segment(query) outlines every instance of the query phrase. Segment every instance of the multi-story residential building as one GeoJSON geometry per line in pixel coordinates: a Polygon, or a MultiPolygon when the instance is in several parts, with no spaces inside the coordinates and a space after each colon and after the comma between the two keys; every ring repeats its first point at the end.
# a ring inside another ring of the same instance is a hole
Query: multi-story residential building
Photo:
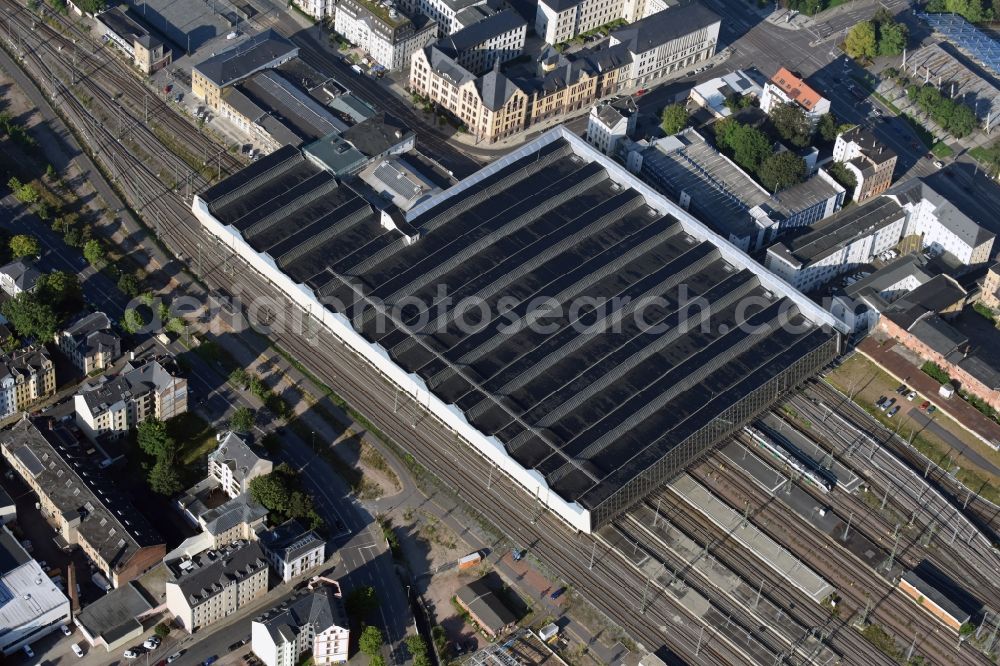
{"type": "Polygon", "coordinates": [[[412,15],[421,14],[428,17],[435,22],[439,31],[438,36],[445,36],[450,35],[494,12],[499,11],[500,3],[496,0],[402,0],[402,5],[405,11],[412,15]]]}
{"type": "Polygon", "coordinates": [[[347,662],[350,633],[339,582],[324,578],[319,578],[311,583],[306,593],[291,600],[285,608],[271,610],[254,619],[251,626],[252,650],[266,666],[294,666],[310,655],[315,666],[325,666],[347,662]]]}
{"type": "Polygon", "coordinates": [[[9,655],[25,646],[41,639],[58,630],[61,625],[67,625],[71,622],[70,601],[36,561],[28,554],[6,526],[0,526],[0,602],[0,651],[4,655],[9,655]]]}
{"type": "Polygon", "coordinates": [[[926,268],[922,257],[914,253],[896,258],[888,264],[844,288],[843,293],[834,293],[830,303],[830,312],[855,332],[871,330],[877,323],[880,317],[894,301],[914,290],[934,277],[926,268]]]}
{"type": "Polygon", "coordinates": [[[106,369],[121,356],[120,338],[112,329],[110,320],[104,312],[95,312],[84,315],[56,334],[55,341],[58,347],[83,373],[88,375],[93,372],[106,369]]]}
{"type": "Polygon", "coordinates": [[[450,55],[461,66],[476,75],[483,74],[494,66],[498,61],[503,63],[519,56],[524,48],[527,30],[527,23],[518,13],[510,8],[493,14],[440,40],[436,46],[450,55]]]}
{"type": "Polygon", "coordinates": [[[846,190],[823,170],[803,182],[776,193],[769,192],[729,159],[714,148],[692,127],[654,142],[626,142],[626,165],[628,169],[671,198],[744,251],[751,252],[764,248],[789,230],[811,225],[832,215],[842,207],[846,190]]]}
{"type": "Polygon", "coordinates": [[[812,231],[788,241],[776,243],[767,249],[765,266],[803,292],[815,291],[840,275],[869,263],[878,255],[894,247],[902,237],[907,218],[906,211],[894,201],[886,197],[879,197],[859,206],[850,208],[816,226],[812,231]]]}
{"type": "Polygon", "coordinates": [[[542,38],[549,44],[558,44],[584,33],[617,21],[631,23],[667,8],[668,4],[665,0],[540,0],[537,4],[535,19],[535,29],[538,36],[542,38]]]}
{"type": "Polygon", "coordinates": [[[322,564],[325,559],[325,542],[314,531],[305,529],[296,519],[292,519],[275,528],[259,534],[260,543],[272,566],[282,581],[286,582],[322,564]]]}
{"type": "Polygon", "coordinates": [[[258,455],[245,440],[232,432],[228,432],[220,437],[220,445],[208,457],[208,477],[217,482],[223,491],[232,499],[249,490],[249,482],[254,478],[270,473],[274,464],[269,460],[258,455]]]}
{"type": "Polygon", "coordinates": [[[54,394],[56,386],[54,366],[45,347],[41,345],[32,345],[15,351],[8,355],[0,355],[0,418],[6,418],[26,409],[31,404],[43,398],[54,394]]]}
{"type": "Polygon", "coordinates": [[[25,419],[0,435],[0,453],[37,496],[42,515],[55,528],[58,538],[66,544],[77,545],[104,576],[116,587],[136,578],[162,561],[165,553],[164,540],[121,490],[112,474],[96,462],[90,451],[92,445],[77,434],[47,419],[25,419]]]}
{"type": "Polygon", "coordinates": [[[189,558],[182,558],[165,562],[169,571],[169,576],[166,583],[166,607],[189,633],[193,633],[235,613],[266,593],[268,589],[268,565],[260,546],[256,541],[244,541],[240,540],[216,550],[209,550],[189,558]]]}
{"type": "Polygon", "coordinates": [[[995,234],[975,222],[918,177],[899,184],[886,192],[885,196],[890,197],[907,211],[907,225],[904,233],[908,236],[920,235],[922,248],[936,255],[941,255],[959,272],[971,267],[981,266],[990,260],[995,234]]]}
{"type": "Polygon", "coordinates": [[[995,311],[1000,310],[1000,262],[992,264],[984,277],[980,292],[980,302],[987,307],[995,311]]]}
{"type": "Polygon", "coordinates": [[[204,501],[220,490],[213,480],[206,478],[203,482],[185,492],[177,501],[177,505],[195,528],[200,529],[200,533],[186,540],[166,557],[172,559],[183,556],[191,556],[209,549],[218,548],[237,540],[256,540],[259,533],[266,529],[267,509],[253,501],[249,494],[242,494],[210,509],[204,501]]]}
{"type": "Polygon", "coordinates": [[[872,132],[862,126],[857,126],[847,131],[840,133],[837,137],[833,152],[833,160],[844,164],[845,168],[854,175],[856,182],[853,194],[853,200],[860,204],[890,188],[897,157],[896,152],[876,139],[872,132]]]}
{"type": "Polygon", "coordinates": [[[259,71],[276,67],[298,56],[299,48],[291,42],[272,30],[268,29],[247,39],[236,46],[211,57],[193,66],[191,74],[191,84],[192,94],[198,99],[202,100],[212,109],[219,110],[223,89],[259,71]]]}
{"type": "Polygon", "coordinates": [[[760,101],[761,109],[766,113],[770,113],[772,109],[781,104],[793,104],[798,106],[803,112],[809,122],[815,127],[822,115],[830,112],[831,105],[829,100],[825,98],[801,79],[783,66],[764,86],[760,101]]]}
{"type": "Polygon", "coordinates": [[[96,16],[96,21],[103,29],[108,41],[116,45],[132,59],[135,67],[144,74],[149,75],[169,65],[172,61],[172,53],[160,38],[150,32],[141,22],[141,18],[133,15],[130,11],[112,7],[96,16]]]}
{"type": "Polygon", "coordinates": [[[293,0],[294,4],[305,13],[319,21],[335,15],[336,9],[336,0],[293,0]]]}
{"type": "Polygon", "coordinates": [[[166,420],[187,412],[187,380],[175,374],[176,370],[171,360],[151,359],[143,361],[128,361],[114,378],[102,377],[93,383],[84,383],[74,398],[77,425],[92,439],[104,435],[115,437],[123,435],[150,417],[166,420]]]}
{"type": "Polygon", "coordinates": [[[639,86],[710,58],[715,54],[721,25],[721,18],[706,7],[696,2],[691,2],[655,13],[612,32],[610,39],[610,45],[624,44],[631,55],[631,62],[620,84],[625,87],[639,86]]]}
{"type": "Polygon", "coordinates": [[[336,7],[334,29],[352,43],[365,50],[377,63],[390,70],[403,69],[408,65],[413,53],[433,42],[438,36],[436,23],[421,14],[414,14],[412,19],[394,7],[386,7],[373,0],[338,0],[336,7]]]}
{"type": "Polygon", "coordinates": [[[28,259],[22,257],[0,268],[0,288],[11,297],[15,297],[24,292],[33,291],[42,273],[35,268],[34,263],[28,259]]]}
{"type": "Polygon", "coordinates": [[[634,133],[638,116],[638,110],[632,97],[628,96],[620,100],[603,102],[594,106],[589,114],[586,138],[589,143],[606,155],[618,156],[625,144],[624,140],[634,133]]]}

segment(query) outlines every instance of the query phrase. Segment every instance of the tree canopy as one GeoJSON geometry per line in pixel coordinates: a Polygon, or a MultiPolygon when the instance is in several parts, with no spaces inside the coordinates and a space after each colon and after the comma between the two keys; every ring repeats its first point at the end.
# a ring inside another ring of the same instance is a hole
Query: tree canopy
{"type": "Polygon", "coordinates": [[[166,424],[158,418],[149,418],[138,425],[137,430],[137,442],[139,446],[146,454],[156,458],[171,458],[175,455],[177,448],[176,442],[168,433],[166,424]]]}
{"type": "Polygon", "coordinates": [[[428,645],[420,635],[411,635],[406,638],[405,643],[409,651],[413,658],[413,666],[430,666],[431,662],[428,653],[428,645]]]}
{"type": "Polygon", "coordinates": [[[984,6],[983,0],[930,0],[926,6],[926,11],[938,13],[954,13],[962,16],[972,23],[978,23],[994,19],[994,8],[984,6]]]}
{"type": "Polygon", "coordinates": [[[731,119],[725,119],[716,124],[716,139],[719,147],[733,159],[737,165],[750,172],[755,172],[764,159],[772,152],[770,139],[761,131],[750,126],[731,119]]]}
{"type": "Polygon", "coordinates": [[[77,275],[64,271],[53,271],[40,277],[36,285],[34,294],[37,299],[50,303],[58,316],[65,318],[78,312],[84,305],[83,291],[77,275]]]}
{"type": "Polygon", "coordinates": [[[38,299],[32,292],[22,292],[15,297],[7,301],[0,307],[0,311],[8,319],[20,336],[34,339],[38,341],[47,341],[52,339],[58,329],[59,319],[51,303],[38,299]]]}
{"type": "Polygon", "coordinates": [[[836,117],[831,113],[825,113],[820,118],[817,127],[817,132],[822,141],[830,143],[835,141],[840,129],[836,117]]]}
{"type": "Polygon", "coordinates": [[[671,104],[664,108],[661,115],[661,127],[667,135],[673,135],[682,130],[687,126],[689,119],[689,115],[683,104],[671,104]]]}
{"type": "Polygon", "coordinates": [[[148,482],[150,489],[159,494],[169,496],[176,494],[183,489],[183,485],[176,467],[172,461],[165,458],[159,458],[150,470],[148,477],[148,482]]]}
{"type": "Polygon", "coordinates": [[[806,165],[804,159],[793,153],[786,150],[766,158],[761,165],[758,174],[761,184],[768,190],[772,192],[779,191],[802,181],[806,174],[806,165]]]}
{"type": "Polygon", "coordinates": [[[281,464],[268,474],[257,477],[250,481],[249,490],[251,497],[258,503],[268,509],[274,521],[281,522],[293,518],[302,519],[312,529],[322,529],[324,522],[315,509],[312,498],[302,490],[299,476],[288,464],[281,464]]]}
{"type": "Polygon", "coordinates": [[[9,247],[14,258],[35,257],[39,256],[41,252],[41,248],[38,239],[29,235],[19,234],[12,237],[9,242],[9,247]]]}
{"type": "Polygon", "coordinates": [[[83,255],[87,262],[96,268],[101,268],[106,262],[106,252],[102,243],[96,239],[90,239],[83,245],[83,255]]]}
{"type": "Polygon", "coordinates": [[[137,310],[130,308],[125,310],[121,325],[122,329],[127,333],[134,334],[141,330],[146,324],[145,320],[137,310]]]}
{"type": "Polygon", "coordinates": [[[907,87],[907,96],[912,101],[924,112],[954,137],[961,138],[975,131],[978,122],[973,110],[961,103],[944,96],[936,86],[929,84],[921,86],[911,85],[907,87]]]}
{"type": "Polygon", "coordinates": [[[875,57],[878,51],[878,46],[875,25],[872,21],[861,21],[853,26],[847,36],[844,45],[845,51],[851,58],[866,59],[870,59],[875,57]]]}
{"type": "Polygon", "coordinates": [[[252,410],[245,406],[239,406],[234,411],[230,418],[230,429],[235,432],[240,433],[249,433],[253,428],[255,418],[252,410]]]}
{"type": "Polygon", "coordinates": [[[811,142],[812,128],[802,109],[796,104],[780,104],[771,109],[769,116],[774,129],[782,139],[799,148],[809,146],[811,142]]]}
{"type": "Polygon", "coordinates": [[[365,627],[359,639],[359,649],[364,653],[370,656],[376,655],[380,653],[383,643],[383,637],[381,632],[377,627],[369,625],[365,627]]]}
{"type": "Polygon", "coordinates": [[[359,622],[363,621],[373,612],[379,607],[379,601],[374,588],[370,586],[365,586],[354,589],[347,597],[345,601],[345,608],[349,616],[354,620],[359,622]]]}

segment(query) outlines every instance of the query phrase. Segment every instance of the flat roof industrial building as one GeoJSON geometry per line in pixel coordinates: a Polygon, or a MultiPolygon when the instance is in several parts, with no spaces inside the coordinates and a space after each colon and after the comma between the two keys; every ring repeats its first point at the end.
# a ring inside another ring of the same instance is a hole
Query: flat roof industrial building
{"type": "Polygon", "coordinates": [[[432,411],[442,421],[577,529],[587,531],[604,524],[676,474],[834,357],[840,344],[835,319],[668,200],[565,129],[556,128],[406,212],[377,210],[356,192],[290,147],[276,152],[194,198],[193,210],[206,228],[305,309],[311,309],[335,335],[432,411]],[[452,304],[441,305],[438,289],[446,290],[452,304]],[[710,305],[689,311],[691,298],[710,305]],[[617,307],[594,306],[617,297],[617,307]]]}

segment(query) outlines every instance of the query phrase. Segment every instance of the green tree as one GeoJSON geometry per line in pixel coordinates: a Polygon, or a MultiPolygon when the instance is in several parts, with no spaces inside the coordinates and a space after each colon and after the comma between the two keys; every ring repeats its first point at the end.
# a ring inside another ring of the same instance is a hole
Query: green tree
{"type": "Polygon", "coordinates": [[[9,242],[9,247],[14,258],[34,257],[38,257],[42,251],[38,239],[29,235],[19,234],[12,237],[9,242]]]}
{"type": "Polygon", "coordinates": [[[118,289],[130,297],[136,297],[141,290],[141,286],[136,276],[131,273],[122,273],[118,281],[118,289]]]}
{"type": "Polygon", "coordinates": [[[9,335],[0,339],[0,351],[6,354],[9,354],[16,350],[21,346],[18,338],[13,335],[9,335]]]}
{"type": "Polygon", "coordinates": [[[23,292],[17,296],[7,301],[0,307],[0,311],[12,324],[20,336],[34,339],[38,341],[47,341],[52,339],[58,327],[59,319],[51,304],[37,298],[30,292],[23,292]]]}
{"type": "Polygon", "coordinates": [[[140,313],[134,309],[130,308],[125,310],[123,318],[121,322],[121,326],[124,331],[129,334],[135,334],[145,326],[146,322],[140,313]]]}
{"type": "Polygon", "coordinates": [[[875,26],[872,21],[861,21],[852,28],[846,37],[844,47],[846,52],[851,58],[864,59],[869,59],[874,58],[877,53],[877,42],[875,26]]]}
{"type": "Polygon", "coordinates": [[[349,616],[356,621],[363,621],[373,612],[379,607],[379,601],[374,588],[370,586],[365,586],[354,589],[347,597],[345,603],[345,608],[349,616]]]}
{"type": "Polygon", "coordinates": [[[99,13],[106,8],[106,0],[77,0],[77,4],[80,9],[86,13],[95,14],[99,13]]]}
{"type": "Polygon", "coordinates": [[[409,651],[413,658],[413,662],[414,666],[430,666],[431,662],[428,653],[428,647],[423,638],[419,635],[411,635],[406,638],[405,643],[409,651]]]}
{"type": "Polygon", "coordinates": [[[23,184],[17,177],[11,177],[8,181],[8,185],[17,200],[23,203],[30,204],[36,203],[39,200],[40,196],[36,188],[31,183],[23,184]]]}
{"type": "Polygon", "coordinates": [[[169,625],[163,622],[160,622],[155,626],[154,631],[155,635],[162,639],[171,633],[171,629],[169,625]]]}
{"type": "Polygon", "coordinates": [[[78,312],[84,305],[83,291],[77,274],[61,271],[54,271],[40,277],[36,285],[35,293],[38,299],[49,303],[58,315],[65,317],[78,312]]]}
{"type": "Polygon", "coordinates": [[[795,104],[780,104],[773,108],[769,114],[771,122],[778,134],[786,141],[797,147],[802,148],[810,145],[812,130],[811,126],[803,111],[795,104]]]}
{"type": "Polygon", "coordinates": [[[949,119],[949,122],[946,128],[951,134],[957,138],[961,138],[975,131],[978,125],[977,119],[973,111],[969,107],[959,103],[954,105],[954,110],[949,119]]]}
{"type": "Polygon", "coordinates": [[[63,236],[64,243],[68,246],[73,247],[81,247],[84,243],[82,233],[77,227],[70,227],[65,229],[63,236]]]}
{"type": "Polygon", "coordinates": [[[375,626],[370,625],[365,627],[359,639],[359,649],[364,653],[370,656],[376,655],[380,653],[383,643],[383,636],[381,631],[375,626]]]}
{"type": "Polygon", "coordinates": [[[83,255],[87,262],[96,268],[102,268],[106,262],[106,253],[103,245],[98,239],[91,239],[86,242],[83,247],[83,255]]]}
{"type": "Polygon", "coordinates": [[[838,162],[831,162],[827,168],[827,172],[841,185],[847,190],[847,197],[850,198],[857,183],[855,175],[845,167],[844,163],[838,162]]]}
{"type": "Polygon", "coordinates": [[[137,444],[146,454],[157,459],[172,459],[176,452],[177,448],[176,442],[168,433],[166,425],[162,420],[155,418],[150,418],[137,425],[137,444]]]}
{"type": "Polygon", "coordinates": [[[826,113],[821,116],[817,127],[817,131],[819,136],[824,142],[831,143],[835,141],[839,131],[839,126],[836,117],[831,113],[826,113]]]}
{"type": "Polygon", "coordinates": [[[770,140],[764,133],[755,128],[731,119],[726,119],[716,124],[716,136],[718,145],[741,167],[747,171],[754,172],[765,158],[772,153],[770,140]]]}
{"type": "Polygon", "coordinates": [[[240,406],[235,409],[230,419],[229,425],[231,430],[238,433],[247,433],[252,430],[254,423],[254,414],[252,410],[244,406],[240,406]]]}
{"type": "Polygon", "coordinates": [[[661,127],[667,135],[672,135],[678,133],[687,126],[689,119],[689,115],[685,107],[681,104],[671,104],[664,108],[661,115],[661,127]]]}
{"type": "Polygon", "coordinates": [[[776,192],[803,181],[806,173],[806,165],[804,160],[793,152],[783,151],[767,158],[762,162],[758,174],[761,184],[769,191],[776,192]]]}
{"type": "Polygon", "coordinates": [[[908,30],[905,24],[892,21],[880,23],[878,26],[878,40],[877,47],[878,55],[883,56],[895,56],[900,55],[907,46],[908,30]]]}
{"type": "Polygon", "coordinates": [[[160,458],[153,466],[150,470],[148,477],[149,486],[152,491],[162,495],[169,496],[173,495],[183,489],[183,484],[182,484],[175,464],[170,460],[166,458],[160,458]]]}
{"type": "Polygon", "coordinates": [[[384,657],[380,654],[376,654],[371,656],[369,660],[369,666],[386,666],[384,657]]]}
{"type": "Polygon", "coordinates": [[[229,377],[229,382],[235,386],[241,388],[246,387],[250,379],[250,375],[244,368],[238,367],[232,371],[229,377]]]}

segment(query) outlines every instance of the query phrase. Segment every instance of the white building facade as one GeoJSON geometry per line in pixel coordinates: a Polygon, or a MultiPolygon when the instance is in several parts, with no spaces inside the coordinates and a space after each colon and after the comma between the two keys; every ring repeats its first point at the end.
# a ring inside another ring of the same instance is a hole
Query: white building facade
{"type": "Polygon", "coordinates": [[[384,67],[391,70],[403,69],[408,66],[413,53],[433,42],[437,36],[437,29],[433,22],[422,22],[419,26],[394,8],[387,9],[384,17],[376,14],[362,0],[339,0],[335,8],[334,29],[349,41],[365,50],[371,58],[384,67]]]}
{"type": "Polygon", "coordinates": [[[310,593],[293,600],[284,610],[266,612],[253,620],[251,627],[252,651],[268,666],[296,666],[304,656],[311,656],[315,666],[326,666],[347,662],[350,631],[343,607],[340,586],[336,581],[320,578],[309,585],[310,593]]]}

